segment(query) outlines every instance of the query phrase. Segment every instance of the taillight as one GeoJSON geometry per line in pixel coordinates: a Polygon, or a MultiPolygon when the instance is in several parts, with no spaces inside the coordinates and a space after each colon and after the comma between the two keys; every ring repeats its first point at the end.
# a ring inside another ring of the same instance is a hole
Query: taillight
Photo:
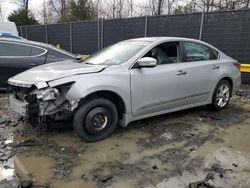
{"type": "Polygon", "coordinates": [[[241,64],[237,62],[236,62],[232,64],[238,69],[239,70],[240,70],[241,64]]]}

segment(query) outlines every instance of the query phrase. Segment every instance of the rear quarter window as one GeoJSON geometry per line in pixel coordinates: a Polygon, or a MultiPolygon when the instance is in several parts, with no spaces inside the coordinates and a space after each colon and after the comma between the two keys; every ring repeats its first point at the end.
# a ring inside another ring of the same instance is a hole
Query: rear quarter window
{"type": "Polygon", "coordinates": [[[60,50],[48,49],[48,57],[50,58],[54,58],[69,59],[74,59],[73,55],[69,55],[65,53],[59,49],[60,50]]]}
{"type": "Polygon", "coordinates": [[[29,55],[33,56],[37,56],[42,54],[46,52],[45,51],[44,49],[32,47],[31,54],[29,55]]]}

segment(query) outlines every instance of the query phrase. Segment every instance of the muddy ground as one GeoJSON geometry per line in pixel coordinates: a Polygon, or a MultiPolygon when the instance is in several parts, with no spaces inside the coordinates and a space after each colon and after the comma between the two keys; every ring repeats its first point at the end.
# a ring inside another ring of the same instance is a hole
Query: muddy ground
{"type": "Polygon", "coordinates": [[[72,187],[76,188],[101,187],[133,187],[160,188],[207,187],[246,188],[250,186],[250,86],[243,86],[238,95],[233,97],[227,109],[219,112],[213,112],[204,107],[195,108],[152,118],[132,123],[126,128],[119,128],[112,137],[97,143],[88,144],[82,141],[76,136],[71,128],[63,124],[52,127],[47,131],[39,131],[27,125],[17,116],[9,110],[7,96],[1,95],[0,101],[0,188],[31,187],[46,187],[57,188],[72,187]]]}

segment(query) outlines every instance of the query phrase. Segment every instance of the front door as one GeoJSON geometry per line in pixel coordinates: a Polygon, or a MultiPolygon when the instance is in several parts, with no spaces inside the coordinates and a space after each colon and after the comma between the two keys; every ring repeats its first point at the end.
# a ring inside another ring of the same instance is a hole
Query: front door
{"type": "Polygon", "coordinates": [[[141,116],[151,114],[157,115],[168,111],[168,110],[186,105],[187,89],[189,88],[187,87],[186,72],[182,68],[183,63],[180,62],[179,43],[177,42],[170,42],[166,43],[163,43],[155,47],[148,52],[144,57],[154,57],[157,61],[157,66],[153,68],[136,68],[136,66],[130,70],[131,80],[131,92],[132,108],[132,112],[134,116],[141,116]]]}

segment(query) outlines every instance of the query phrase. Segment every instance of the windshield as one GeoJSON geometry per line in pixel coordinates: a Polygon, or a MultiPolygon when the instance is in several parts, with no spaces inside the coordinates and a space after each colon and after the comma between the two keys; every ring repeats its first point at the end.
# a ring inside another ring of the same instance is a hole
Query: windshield
{"type": "Polygon", "coordinates": [[[94,54],[87,59],[86,58],[85,63],[89,64],[104,65],[117,65],[121,64],[125,62],[131,58],[135,55],[147,45],[149,44],[149,42],[139,41],[123,41],[125,42],[120,42],[106,48],[94,54]]]}

